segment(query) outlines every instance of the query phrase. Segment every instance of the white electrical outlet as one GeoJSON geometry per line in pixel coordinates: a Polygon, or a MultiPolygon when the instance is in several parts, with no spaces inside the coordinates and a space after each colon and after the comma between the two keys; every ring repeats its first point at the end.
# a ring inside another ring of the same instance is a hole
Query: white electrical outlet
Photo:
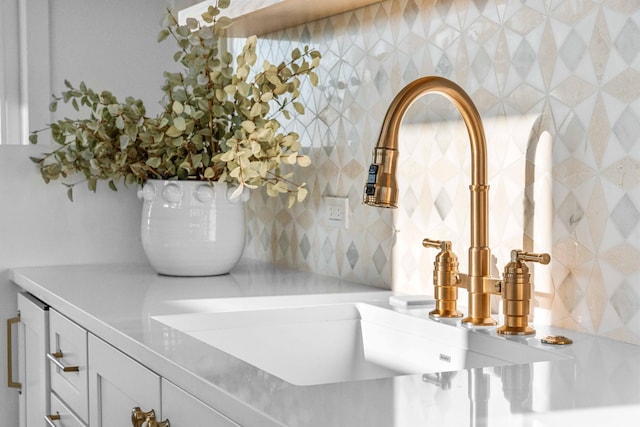
{"type": "Polygon", "coordinates": [[[329,225],[346,229],[349,227],[349,201],[348,197],[323,196],[326,212],[326,218],[329,225]]]}

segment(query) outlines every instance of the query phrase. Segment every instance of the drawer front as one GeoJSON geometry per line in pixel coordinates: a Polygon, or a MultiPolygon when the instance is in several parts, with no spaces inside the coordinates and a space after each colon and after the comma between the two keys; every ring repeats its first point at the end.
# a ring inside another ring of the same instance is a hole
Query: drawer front
{"type": "Polygon", "coordinates": [[[87,332],[82,328],[59,313],[52,309],[50,313],[50,331],[49,352],[47,356],[50,361],[51,388],[69,408],[77,414],[84,422],[88,422],[88,384],[87,361],[87,332]]]}
{"type": "Polygon", "coordinates": [[[86,425],[79,419],[76,416],[53,392],[50,396],[51,408],[50,414],[48,417],[50,422],[46,424],[50,426],[52,425],[56,427],[86,427],[86,425]]]}
{"type": "Polygon", "coordinates": [[[196,426],[219,427],[239,427],[239,425],[229,419],[172,383],[163,379],[162,382],[162,420],[167,419],[170,423],[172,427],[187,427],[196,426]]]}

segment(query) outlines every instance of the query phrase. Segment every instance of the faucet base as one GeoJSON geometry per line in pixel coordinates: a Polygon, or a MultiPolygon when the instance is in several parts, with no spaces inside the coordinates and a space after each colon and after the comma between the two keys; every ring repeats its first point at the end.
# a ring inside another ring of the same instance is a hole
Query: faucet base
{"type": "Polygon", "coordinates": [[[466,326],[495,326],[497,325],[497,321],[491,317],[480,318],[474,317],[467,317],[462,320],[462,324],[466,324],[466,326]]]}
{"type": "Polygon", "coordinates": [[[459,318],[463,316],[463,313],[457,310],[449,310],[437,309],[437,308],[430,312],[429,313],[429,317],[434,319],[449,318],[459,318]]]}
{"type": "Polygon", "coordinates": [[[500,335],[515,335],[522,336],[535,335],[536,331],[528,325],[523,327],[519,327],[509,326],[504,325],[497,329],[497,333],[500,335]]]}

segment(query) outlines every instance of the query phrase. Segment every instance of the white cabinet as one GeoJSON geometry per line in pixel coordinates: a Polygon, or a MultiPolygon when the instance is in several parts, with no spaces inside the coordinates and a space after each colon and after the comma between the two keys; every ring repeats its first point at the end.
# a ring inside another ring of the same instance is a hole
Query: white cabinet
{"type": "Polygon", "coordinates": [[[239,427],[235,423],[190,394],[91,333],[59,312],[27,294],[18,294],[18,305],[20,316],[18,327],[13,326],[13,320],[8,322],[9,328],[17,330],[17,340],[18,369],[10,376],[21,388],[19,413],[20,427],[41,427],[45,424],[54,427],[117,427],[149,425],[159,427],[170,425],[176,427],[206,426],[211,427],[239,427]],[[154,411],[156,424],[143,423],[150,411],[154,411]],[[132,412],[137,408],[141,420],[136,424],[132,419],[132,412]]]}
{"type": "Polygon", "coordinates": [[[88,341],[89,353],[89,387],[90,409],[90,427],[120,427],[132,425],[131,418],[132,409],[138,407],[146,412],[152,410],[159,416],[161,408],[160,387],[160,377],[118,350],[93,335],[89,335],[88,341]]]}
{"type": "Polygon", "coordinates": [[[162,417],[170,421],[172,427],[185,427],[196,426],[219,427],[240,427],[238,425],[215,410],[167,380],[162,379],[162,417]]]}
{"type": "Polygon", "coordinates": [[[48,344],[48,307],[28,294],[18,294],[19,321],[18,326],[18,381],[20,385],[21,392],[19,396],[19,427],[43,426],[43,417],[49,412],[48,364],[44,357],[48,344]]]}

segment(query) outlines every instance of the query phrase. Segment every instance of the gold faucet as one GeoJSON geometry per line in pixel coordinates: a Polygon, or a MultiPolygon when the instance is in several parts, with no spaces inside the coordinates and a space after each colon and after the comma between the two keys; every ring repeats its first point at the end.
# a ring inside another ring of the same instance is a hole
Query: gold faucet
{"type": "MultiPolygon", "coordinates": [[[[471,99],[461,87],[447,79],[435,76],[421,78],[407,85],[393,100],[385,116],[378,141],[373,151],[373,161],[369,169],[363,197],[364,203],[371,206],[397,208],[398,204],[398,190],[395,173],[397,168],[399,134],[401,122],[408,108],[421,96],[431,93],[441,94],[447,98],[456,106],[464,121],[469,135],[471,151],[470,220],[470,239],[468,276],[459,275],[457,269],[457,259],[451,250],[451,243],[425,239],[422,244],[426,247],[440,247],[441,251],[435,262],[434,279],[436,302],[436,309],[429,314],[433,317],[460,317],[461,313],[456,308],[457,288],[462,287],[468,290],[468,316],[461,321],[472,326],[492,326],[498,324],[491,316],[490,294],[504,294],[501,280],[490,277],[491,252],[488,243],[488,192],[486,140],[481,119],[477,109],[471,99]]],[[[518,327],[514,334],[530,334],[533,329],[524,328],[520,316],[517,323],[518,327]]],[[[528,299],[525,314],[529,313],[528,299]]],[[[507,334],[513,333],[509,330],[500,332],[507,334]]],[[[525,261],[533,257],[525,257],[525,261]]]]}

